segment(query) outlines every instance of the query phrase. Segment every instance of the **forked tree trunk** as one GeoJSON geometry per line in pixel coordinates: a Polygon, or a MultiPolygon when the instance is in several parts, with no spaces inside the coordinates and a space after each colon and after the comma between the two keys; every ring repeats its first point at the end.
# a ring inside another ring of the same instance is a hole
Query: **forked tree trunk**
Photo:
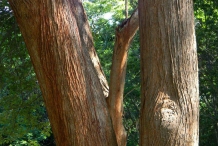
{"type": "Polygon", "coordinates": [[[108,95],[108,85],[100,64],[99,60],[94,49],[92,37],[84,11],[80,2],[76,0],[65,1],[61,0],[54,1],[48,0],[39,0],[25,1],[9,0],[22,33],[34,67],[45,102],[55,140],[57,145],[66,146],[70,145],[81,146],[95,145],[100,146],[104,146],[109,145],[113,146],[117,145],[122,146],[126,146],[126,136],[122,121],[123,92],[127,57],[129,45],[138,27],[138,11],[136,10],[131,17],[124,22],[117,30],[116,37],[111,74],[110,93],[108,100],[109,114],[105,99],[108,95]],[[111,118],[113,122],[111,124],[111,118]]]}
{"type": "Polygon", "coordinates": [[[44,99],[46,107],[57,146],[116,146],[117,144],[105,98],[103,90],[107,88],[107,84],[104,76],[101,70],[99,62],[93,47],[92,35],[91,35],[87,19],[84,13],[84,10],[80,1],[74,0],[9,0],[11,6],[13,10],[23,36],[31,58],[39,83],[44,99]]]}
{"type": "Polygon", "coordinates": [[[198,77],[198,69],[197,56],[194,27],[193,4],[192,0],[161,0],[157,1],[151,0],[139,0],[139,20],[140,40],[141,62],[141,101],[140,124],[140,146],[198,146],[198,125],[199,113],[198,106],[199,102],[198,77]]]}
{"type": "MultiPolygon", "coordinates": [[[[125,50],[127,49],[130,38],[121,39],[118,35],[116,49],[121,52],[115,54],[114,58],[118,57],[118,61],[113,66],[120,75],[117,79],[116,73],[111,75],[114,81],[119,79],[119,83],[115,89],[110,89],[110,95],[108,100],[110,115],[105,101],[108,91],[108,86],[103,73],[101,69],[99,61],[93,47],[93,43],[86,16],[80,2],[76,0],[33,0],[29,1],[23,0],[9,0],[24,38],[36,72],[43,95],[57,145],[65,146],[72,145],[78,146],[83,145],[115,146],[117,143],[113,128],[119,132],[121,131],[121,142],[123,138],[122,133],[123,129],[122,124],[122,94],[118,89],[123,90],[124,75],[121,69],[125,72],[126,54],[125,50]],[[122,53],[122,59],[115,55],[122,53]],[[113,127],[111,123],[110,114],[113,121],[113,127]],[[119,45],[125,48],[119,50],[119,45]]],[[[140,145],[183,145],[187,146],[198,145],[198,79],[196,50],[194,33],[193,10],[191,0],[184,1],[168,0],[155,2],[151,0],[142,0],[139,2],[140,26],[142,84],[142,97],[140,127],[140,145]]],[[[125,35],[125,32],[119,31],[119,36],[125,35]]],[[[130,23],[131,19],[125,25],[130,23]]],[[[121,26],[125,29],[129,28],[121,26]]]]}

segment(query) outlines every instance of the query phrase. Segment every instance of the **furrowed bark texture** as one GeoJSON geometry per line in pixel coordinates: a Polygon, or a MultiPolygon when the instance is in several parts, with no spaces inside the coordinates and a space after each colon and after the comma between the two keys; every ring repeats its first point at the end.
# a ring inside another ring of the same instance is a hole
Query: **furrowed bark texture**
{"type": "Polygon", "coordinates": [[[127,136],[124,128],[122,120],[123,112],[123,96],[125,79],[127,60],[127,56],[130,43],[135,34],[138,29],[139,26],[138,21],[138,10],[135,10],[131,17],[124,22],[117,28],[116,33],[116,37],[115,46],[113,54],[112,66],[111,71],[110,77],[109,92],[109,96],[107,100],[112,121],[117,140],[118,145],[121,146],[125,146],[127,140],[126,136],[127,136]]]}
{"type": "Polygon", "coordinates": [[[139,18],[141,65],[141,98],[140,127],[140,146],[198,146],[199,108],[198,69],[197,56],[194,27],[193,4],[192,0],[161,0],[157,1],[151,0],[139,0],[139,18]]]}
{"type": "Polygon", "coordinates": [[[33,64],[38,79],[45,103],[55,140],[57,145],[62,146],[115,146],[117,145],[115,136],[107,107],[103,90],[104,88],[106,95],[107,84],[104,76],[101,70],[99,62],[93,47],[93,43],[87,20],[81,2],[77,0],[18,0],[9,0],[11,6],[13,10],[23,36],[33,64]],[[105,88],[101,86],[105,84],[105,88]]]}

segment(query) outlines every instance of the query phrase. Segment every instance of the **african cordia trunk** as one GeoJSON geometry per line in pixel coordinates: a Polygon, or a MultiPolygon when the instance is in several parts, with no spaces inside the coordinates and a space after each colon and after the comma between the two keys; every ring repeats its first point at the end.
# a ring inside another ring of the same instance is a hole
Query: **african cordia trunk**
{"type": "Polygon", "coordinates": [[[152,0],[139,0],[139,19],[140,41],[141,63],[141,101],[140,124],[140,146],[198,146],[199,109],[198,106],[199,102],[198,71],[197,55],[196,46],[194,26],[193,5],[192,0],[160,0],[156,1],[152,0]]]}
{"type": "Polygon", "coordinates": [[[100,65],[93,46],[92,38],[86,17],[81,2],[76,0],[65,0],[32,0],[28,1],[24,0],[9,0],[10,4],[13,10],[23,36],[33,64],[43,96],[55,139],[57,145],[62,146],[112,146],[117,145],[116,139],[106,102],[104,92],[104,84],[107,86],[104,75],[101,71],[100,65]]]}

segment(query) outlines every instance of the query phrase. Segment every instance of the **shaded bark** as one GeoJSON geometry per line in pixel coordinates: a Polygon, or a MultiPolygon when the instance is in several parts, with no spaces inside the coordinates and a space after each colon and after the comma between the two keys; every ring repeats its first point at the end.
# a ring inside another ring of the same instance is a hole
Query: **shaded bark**
{"type": "Polygon", "coordinates": [[[141,100],[140,123],[140,146],[158,146],[162,145],[167,146],[198,146],[199,109],[198,68],[196,47],[194,26],[193,5],[192,0],[162,0],[158,1],[148,0],[139,0],[139,19],[140,41],[141,65],[141,100]]]}
{"type": "Polygon", "coordinates": [[[116,33],[115,48],[114,46],[112,65],[110,77],[109,92],[109,96],[107,100],[111,117],[113,123],[113,127],[116,135],[118,145],[121,146],[125,146],[127,138],[125,137],[127,136],[124,128],[122,120],[123,114],[123,96],[125,79],[127,60],[128,48],[129,50],[130,43],[135,34],[138,29],[139,24],[138,23],[138,9],[136,9],[129,19],[126,20],[117,28],[116,33]]]}
{"type": "Polygon", "coordinates": [[[25,41],[29,53],[36,73],[43,96],[54,136],[57,145],[64,146],[94,146],[92,145],[103,146],[109,145],[114,146],[117,144],[105,98],[107,94],[107,83],[106,81],[93,46],[92,36],[88,24],[81,2],[76,0],[58,0],[54,1],[50,0],[9,0],[11,6],[25,41]]]}

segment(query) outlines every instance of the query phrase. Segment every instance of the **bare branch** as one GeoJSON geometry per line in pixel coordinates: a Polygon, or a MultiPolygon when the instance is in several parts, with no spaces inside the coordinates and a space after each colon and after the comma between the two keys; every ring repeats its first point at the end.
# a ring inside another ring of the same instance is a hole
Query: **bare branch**
{"type": "Polygon", "coordinates": [[[123,95],[125,79],[126,70],[127,58],[127,53],[132,39],[138,29],[139,26],[138,21],[138,10],[136,9],[129,19],[126,19],[121,25],[120,24],[116,30],[116,34],[115,49],[114,47],[112,66],[110,78],[109,91],[108,105],[111,117],[113,123],[113,127],[116,135],[118,145],[121,146],[125,146],[126,144],[126,133],[123,124],[122,120],[123,110],[123,95]]]}

